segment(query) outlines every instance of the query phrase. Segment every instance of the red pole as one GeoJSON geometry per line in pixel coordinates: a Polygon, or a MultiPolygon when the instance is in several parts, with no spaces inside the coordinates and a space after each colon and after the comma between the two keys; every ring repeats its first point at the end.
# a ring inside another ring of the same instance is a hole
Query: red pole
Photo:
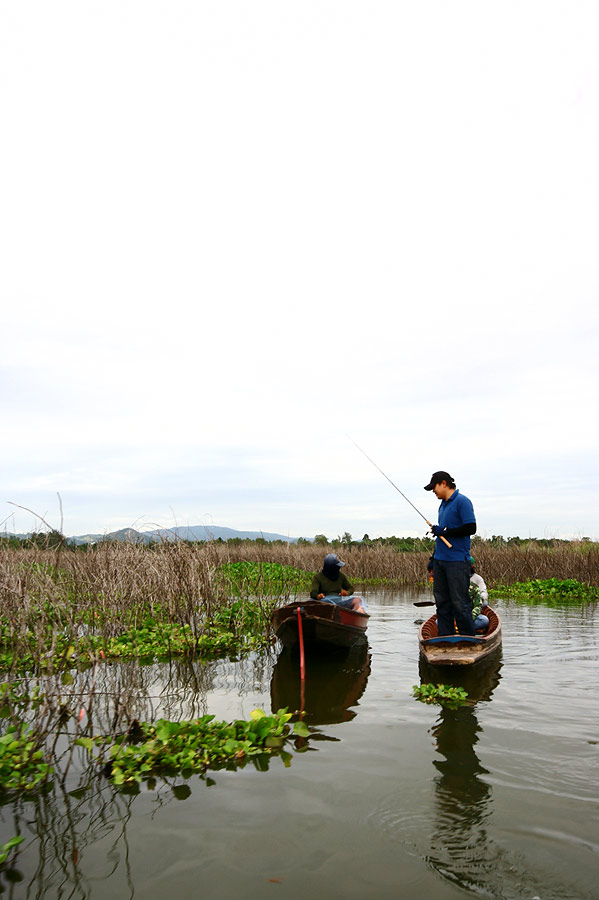
{"type": "MultiPolygon", "coordinates": [[[[297,611],[298,615],[298,637],[300,653],[300,703],[299,720],[302,721],[304,712],[305,700],[305,658],[304,653],[303,630],[301,615],[301,609],[298,605],[297,611]]],[[[298,746],[304,744],[304,739],[300,737],[298,740],[298,746]]]]}
{"type": "Polygon", "coordinates": [[[300,656],[300,677],[302,682],[306,681],[305,680],[305,662],[304,651],[303,632],[301,616],[301,608],[299,607],[297,608],[298,620],[298,632],[300,656]]]}

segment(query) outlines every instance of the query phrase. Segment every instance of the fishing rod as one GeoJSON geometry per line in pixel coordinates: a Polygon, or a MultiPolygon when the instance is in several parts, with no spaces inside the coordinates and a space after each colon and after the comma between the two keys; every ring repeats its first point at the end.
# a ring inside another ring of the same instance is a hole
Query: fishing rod
{"type": "MultiPolygon", "coordinates": [[[[349,438],[356,447],[369,461],[386,479],[395,489],[412,507],[424,520],[432,530],[432,524],[397,486],[386,474],[348,434],[349,438]]],[[[451,549],[452,545],[447,539],[442,536],[439,536],[442,541],[451,549]]]]}

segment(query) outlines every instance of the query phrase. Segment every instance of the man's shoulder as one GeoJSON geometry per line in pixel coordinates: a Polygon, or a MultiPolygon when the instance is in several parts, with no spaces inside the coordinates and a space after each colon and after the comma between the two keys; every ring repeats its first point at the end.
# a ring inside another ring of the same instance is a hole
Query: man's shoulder
{"type": "Polygon", "coordinates": [[[467,503],[471,503],[471,501],[466,495],[462,493],[458,490],[457,489],[454,493],[455,498],[458,502],[462,502],[466,501],[467,503]]]}
{"type": "Polygon", "coordinates": [[[459,493],[456,499],[456,509],[459,505],[459,507],[462,512],[470,512],[474,513],[473,505],[472,502],[466,495],[459,493]]]}

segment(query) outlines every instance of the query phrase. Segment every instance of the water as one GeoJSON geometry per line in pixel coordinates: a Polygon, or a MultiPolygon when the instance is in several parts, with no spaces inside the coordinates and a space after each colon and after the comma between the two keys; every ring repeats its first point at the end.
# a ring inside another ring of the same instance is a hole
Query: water
{"type": "MultiPolygon", "coordinates": [[[[599,897],[598,692],[599,629],[595,607],[560,609],[498,603],[504,634],[502,653],[491,664],[465,672],[429,670],[418,661],[417,624],[430,610],[415,608],[408,594],[369,594],[368,646],[345,658],[307,663],[306,706],[313,736],[287,767],[275,757],[265,772],[250,766],[236,772],[220,771],[189,779],[190,796],[180,801],[172,789],[185,783],[177,777],[132,797],[117,793],[99,776],[82,795],[69,795],[78,777],[75,770],[63,791],[1,808],[0,843],[20,832],[26,839],[17,861],[19,883],[2,882],[10,897],[85,898],[302,898],[313,893],[324,898],[421,898],[447,900],[468,896],[530,900],[588,900],[599,897]],[[464,685],[475,702],[454,712],[420,703],[412,697],[412,686],[430,680],[464,685]]],[[[142,690],[153,698],[155,714],[197,715],[208,711],[223,719],[249,716],[252,709],[299,705],[299,674],[288,654],[269,653],[241,662],[220,662],[201,667],[153,666],[141,671],[142,690]]]]}

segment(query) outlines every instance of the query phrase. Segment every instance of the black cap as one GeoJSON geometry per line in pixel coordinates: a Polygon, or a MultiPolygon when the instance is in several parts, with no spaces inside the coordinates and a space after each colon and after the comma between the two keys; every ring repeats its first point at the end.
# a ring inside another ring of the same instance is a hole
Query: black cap
{"type": "Polygon", "coordinates": [[[433,489],[435,485],[441,483],[442,481],[446,481],[449,487],[455,487],[455,483],[452,477],[448,472],[444,471],[437,471],[432,474],[429,484],[424,487],[425,490],[429,491],[433,489]]]}
{"type": "Polygon", "coordinates": [[[345,563],[338,558],[336,554],[327,554],[324,559],[324,564],[330,566],[334,565],[340,567],[345,566],[345,563]]]}

